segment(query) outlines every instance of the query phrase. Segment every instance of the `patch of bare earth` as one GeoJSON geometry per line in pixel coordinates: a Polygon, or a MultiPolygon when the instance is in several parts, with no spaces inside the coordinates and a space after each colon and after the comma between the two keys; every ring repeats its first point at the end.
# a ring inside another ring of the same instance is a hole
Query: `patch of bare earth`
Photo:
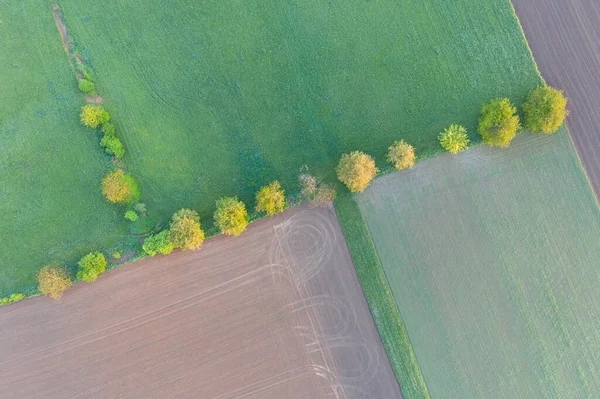
{"type": "Polygon", "coordinates": [[[255,223],[240,237],[210,239],[200,251],[184,252],[143,260],[106,273],[93,284],[78,284],[59,302],[40,297],[0,308],[0,391],[3,398],[43,397],[52,398],[399,398],[401,394],[371,317],[333,209],[296,209],[255,223]]]}

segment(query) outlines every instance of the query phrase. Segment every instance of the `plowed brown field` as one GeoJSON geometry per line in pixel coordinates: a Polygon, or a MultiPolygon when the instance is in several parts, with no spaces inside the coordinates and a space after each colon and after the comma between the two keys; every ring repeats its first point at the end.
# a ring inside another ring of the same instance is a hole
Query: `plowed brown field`
{"type": "Polygon", "coordinates": [[[3,398],[398,398],[400,392],[369,311],[333,210],[292,209],[281,215],[254,223],[240,238],[211,238],[201,250],[147,259],[107,273],[93,284],[78,284],[58,302],[41,297],[0,308],[0,391],[3,398]]]}
{"type": "Polygon", "coordinates": [[[541,73],[549,84],[555,87],[564,89],[570,101],[569,108],[571,112],[569,119],[569,128],[578,152],[597,197],[600,197],[600,111],[600,54],[600,2],[596,0],[561,0],[557,1],[539,0],[512,0],[541,73]]]}

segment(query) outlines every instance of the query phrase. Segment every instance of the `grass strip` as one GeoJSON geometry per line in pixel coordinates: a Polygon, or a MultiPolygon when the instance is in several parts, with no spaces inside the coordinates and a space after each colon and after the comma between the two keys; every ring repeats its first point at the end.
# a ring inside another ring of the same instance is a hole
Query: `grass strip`
{"type": "Polygon", "coordinates": [[[405,399],[422,398],[430,398],[429,394],[401,316],[397,307],[386,276],[367,228],[357,205],[349,192],[339,196],[335,202],[335,209],[347,243],[368,304],[393,369],[405,399]]]}

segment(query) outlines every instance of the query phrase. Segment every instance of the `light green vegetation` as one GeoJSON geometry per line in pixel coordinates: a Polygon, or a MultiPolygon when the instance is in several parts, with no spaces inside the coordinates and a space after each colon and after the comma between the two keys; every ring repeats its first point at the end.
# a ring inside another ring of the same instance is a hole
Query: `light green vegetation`
{"type": "Polygon", "coordinates": [[[419,156],[440,151],[436,135],[451,123],[464,124],[476,140],[476,123],[482,103],[504,95],[520,104],[540,81],[508,0],[489,2],[470,0],[451,2],[444,0],[406,1],[239,0],[227,1],[157,0],[100,2],[92,0],[60,0],[66,23],[80,50],[95,69],[98,92],[107,99],[104,106],[109,109],[127,151],[124,160],[138,181],[148,208],[158,210],[163,222],[180,207],[196,208],[207,221],[214,211],[215,199],[226,196],[237,196],[252,208],[256,191],[275,178],[287,189],[295,185],[299,167],[306,163],[316,175],[334,180],[334,168],[342,153],[358,150],[374,155],[379,165],[385,165],[385,152],[391,143],[402,138],[414,146],[419,156]]]}
{"type": "Polygon", "coordinates": [[[78,91],[75,76],[71,69],[52,16],[49,3],[43,0],[29,0],[24,2],[0,1],[0,52],[2,59],[0,74],[0,144],[2,151],[0,163],[0,297],[25,288],[35,287],[37,273],[45,264],[57,262],[74,265],[78,258],[93,249],[113,247],[126,233],[122,211],[106,202],[101,194],[100,181],[110,169],[110,163],[98,145],[98,138],[92,130],[81,126],[79,120],[80,107],[84,102],[84,95],[78,91]]]}
{"type": "Polygon", "coordinates": [[[430,398],[406,330],[397,308],[387,279],[374,247],[370,236],[356,203],[348,193],[337,198],[335,202],[335,208],[359,278],[371,312],[395,374],[399,382],[403,396],[408,399],[421,398],[430,398]]]}
{"type": "Polygon", "coordinates": [[[600,245],[600,211],[566,130],[562,128],[555,136],[543,137],[529,135],[515,139],[510,149],[502,150],[479,146],[460,155],[439,157],[417,163],[413,169],[388,175],[373,182],[371,187],[356,197],[397,303],[424,378],[432,397],[467,398],[554,398],[595,397],[600,390],[600,377],[596,369],[600,361],[600,320],[594,311],[600,306],[600,245]]]}

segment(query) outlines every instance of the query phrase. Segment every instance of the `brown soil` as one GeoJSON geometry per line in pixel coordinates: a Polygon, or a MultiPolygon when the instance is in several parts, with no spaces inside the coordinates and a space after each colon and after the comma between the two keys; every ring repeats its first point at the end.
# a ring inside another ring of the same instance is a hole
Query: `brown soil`
{"type": "Polygon", "coordinates": [[[101,96],[97,96],[91,97],[93,96],[89,96],[85,98],[87,103],[98,104],[103,102],[103,98],[101,96]]]}
{"type": "Polygon", "coordinates": [[[568,97],[571,114],[568,119],[570,131],[580,157],[597,197],[600,198],[600,115],[600,82],[597,78],[600,71],[600,2],[596,0],[571,0],[567,1],[529,0],[512,0],[541,73],[551,86],[564,89],[568,97]]]}
{"type": "Polygon", "coordinates": [[[247,232],[236,238],[218,237],[207,241],[202,249],[143,260],[106,273],[93,284],[77,284],[58,302],[41,296],[0,308],[0,391],[3,398],[43,397],[48,398],[394,398],[402,397],[371,317],[333,209],[294,209],[252,224],[247,232]]]}
{"type": "Polygon", "coordinates": [[[70,39],[68,35],[66,26],[63,21],[62,17],[62,13],[59,6],[56,4],[52,4],[52,11],[55,22],[60,34],[65,50],[69,56],[72,56],[70,49],[70,39]]]}

